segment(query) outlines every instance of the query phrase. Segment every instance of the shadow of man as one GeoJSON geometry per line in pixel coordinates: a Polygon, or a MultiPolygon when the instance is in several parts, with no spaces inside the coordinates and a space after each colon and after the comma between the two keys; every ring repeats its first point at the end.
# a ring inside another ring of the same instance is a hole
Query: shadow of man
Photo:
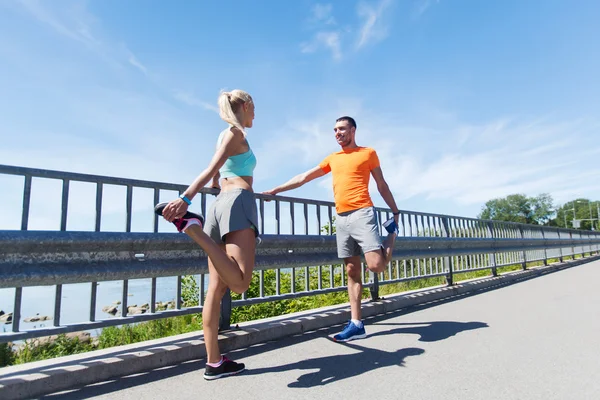
{"type": "Polygon", "coordinates": [[[397,323],[377,323],[373,326],[403,326],[400,328],[393,329],[386,331],[381,331],[368,335],[369,338],[374,337],[393,334],[416,334],[420,335],[419,341],[426,342],[433,342],[447,339],[461,332],[489,327],[488,323],[480,322],[466,322],[444,321],[435,321],[433,322],[397,323]]]}
{"type": "MultiPolygon", "coordinates": [[[[359,351],[356,353],[323,357],[305,360],[291,364],[266,368],[248,370],[246,373],[251,375],[296,370],[318,370],[300,376],[297,380],[289,384],[288,387],[295,388],[305,388],[324,385],[363,374],[374,369],[396,365],[404,368],[405,357],[423,354],[426,350],[419,348],[406,348],[391,352],[361,346],[353,342],[339,343],[359,351]]],[[[487,323],[479,322],[432,321],[432,322],[398,323],[376,323],[371,326],[398,326],[398,328],[388,330],[384,330],[368,335],[367,339],[379,336],[402,334],[416,334],[420,336],[419,341],[426,342],[433,342],[450,338],[461,332],[488,327],[487,323]]]]}
{"type": "Polygon", "coordinates": [[[423,354],[425,350],[418,348],[406,348],[391,352],[368,348],[348,343],[343,345],[360,351],[356,353],[330,356],[304,360],[299,362],[286,365],[257,369],[247,370],[248,374],[256,375],[271,372],[279,372],[295,370],[308,370],[317,369],[317,371],[304,374],[295,381],[288,384],[289,388],[305,388],[321,386],[345,379],[357,376],[376,369],[395,365],[400,367],[404,366],[406,357],[423,354]]]}

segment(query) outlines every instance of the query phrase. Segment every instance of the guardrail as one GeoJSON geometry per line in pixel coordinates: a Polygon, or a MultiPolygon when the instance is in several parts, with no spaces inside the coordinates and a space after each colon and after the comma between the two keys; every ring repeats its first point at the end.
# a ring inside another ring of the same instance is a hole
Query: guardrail
{"type": "MultiPolygon", "coordinates": [[[[15,288],[11,332],[0,333],[0,342],[92,329],[201,312],[208,273],[206,255],[186,235],[158,232],[158,218],[152,214],[152,206],[157,203],[163,190],[181,192],[188,186],[180,185],[33,169],[0,165],[0,174],[14,175],[23,179],[21,230],[0,230],[0,288],[15,288]],[[60,231],[28,231],[33,179],[61,180],[60,231]],[[52,326],[28,330],[20,330],[23,288],[54,285],[55,290],[52,326]],[[71,182],[96,183],[95,224],[93,232],[67,231],[71,182]],[[101,232],[103,189],[107,184],[126,187],[124,232],[101,232]],[[90,291],[89,310],[82,322],[63,324],[61,318],[63,285],[88,282],[90,291]],[[121,316],[98,320],[97,290],[100,281],[121,281],[121,316]],[[145,205],[147,218],[153,218],[152,232],[131,232],[135,188],[153,189],[152,201],[145,205]],[[149,278],[150,305],[146,313],[128,316],[128,297],[130,280],[149,278]],[[174,309],[162,311],[156,309],[157,279],[161,277],[177,277],[174,309]],[[185,275],[199,275],[198,306],[184,307],[181,298],[182,280],[185,275]]],[[[380,285],[432,277],[444,277],[450,286],[456,273],[486,269],[496,276],[498,267],[520,263],[524,269],[527,262],[540,261],[595,252],[600,249],[600,235],[593,232],[500,222],[409,211],[401,211],[401,232],[396,244],[393,260],[385,272],[376,275],[368,273],[363,266],[363,283],[370,289],[372,298],[377,299],[380,285]]],[[[251,298],[245,292],[239,300],[234,300],[227,294],[222,304],[221,329],[229,326],[231,307],[346,290],[346,277],[336,253],[335,238],[328,234],[334,232],[334,203],[257,194],[261,232],[270,227],[272,233],[262,235],[263,241],[257,250],[256,272],[259,288],[257,295],[251,298]],[[264,271],[272,269],[276,272],[273,294],[266,294],[264,271]],[[284,277],[292,282],[288,290],[284,291],[280,282],[284,277]],[[310,268],[317,269],[316,277],[311,277],[310,268]],[[311,289],[311,279],[318,281],[315,289],[311,289]],[[282,217],[286,212],[290,216],[286,224],[282,217]],[[321,218],[322,214],[328,215],[323,226],[321,218]],[[302,234],[297,234],[298,226],[303,226],[302,234]]],[[[203,189],[200,193],[200,211],[204,212],[215,190],[203,189]]],[[[390,209],[376,208],[381,220],[390,216],[390,209]]]]}

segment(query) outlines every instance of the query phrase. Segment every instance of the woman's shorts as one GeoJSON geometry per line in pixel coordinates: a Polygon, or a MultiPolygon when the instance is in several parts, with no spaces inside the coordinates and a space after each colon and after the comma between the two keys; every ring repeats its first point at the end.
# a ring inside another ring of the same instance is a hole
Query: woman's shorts
{"type": "Polygon", "coordinates": [[[225,242],[225,237],[228,233],[250,228],[254,229],[256,237],[259,235],[258,226],[258,213],[254,193],[241,188],[222,192],[218,195],[216,201],[212,204],[207,213],[203,231],[212,238],[217,243],[221,244],[225,242]]]}

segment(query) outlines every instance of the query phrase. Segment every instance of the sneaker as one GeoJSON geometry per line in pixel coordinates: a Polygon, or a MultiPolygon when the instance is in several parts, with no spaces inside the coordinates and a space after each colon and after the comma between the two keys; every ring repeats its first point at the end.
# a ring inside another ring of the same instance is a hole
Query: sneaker
{"type": "Polygon", "coordinates": [[[397,235],[399,234],[399,228],[394,218],[391,218],[389,219],[383,223],[383,226],[389,234],[394,233],[397,235]]]}
{"type": "MultiPolygon", "coordinates": [[[[176,227],[179,232],[184,232],[188,227],[192,225],[197,224],[202,228],[204,222],[204,218],[200,215],[189,211],[181,218],[176,219],[171,222],[176,226],[176,227]]],[[[168,203],[164,202],[165,203],[160,203],[155,206],[154,210],[156,214],[161,216],[164,209],[168,203]]]]}
{"type": "Polygon", "coordinates": [[[365,330],[364,325],[360,328],[355,325],[352,321],[349,321],[347,325],[342,332],[334,336],[333,340],[337,342],[345,342],[357,339],[365,338],[367,336],[365,330]]]}
{"type": "Polygon", "coordinates": [[[237,363],[228,359],[227,357],[223,356],[223,360],[222,364],[218,367],[213,367],[207,364],[205,370],[203,377],[207,380],[213,380],[228,376],[234,375],[239,373],[245,370],[245,365],[242,363],[237,363]]]}

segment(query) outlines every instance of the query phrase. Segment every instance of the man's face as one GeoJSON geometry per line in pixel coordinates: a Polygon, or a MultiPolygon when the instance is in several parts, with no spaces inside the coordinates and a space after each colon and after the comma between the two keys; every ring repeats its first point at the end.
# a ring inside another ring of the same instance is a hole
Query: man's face
{"type": "Polygon", "coordinates": [[[345,147],[352,143],[354,137],[355,129],[356,128],[352,127],[348,121],[340,121],[335,123],[334,131],[336,140],[340,146],[345,147]]]}

